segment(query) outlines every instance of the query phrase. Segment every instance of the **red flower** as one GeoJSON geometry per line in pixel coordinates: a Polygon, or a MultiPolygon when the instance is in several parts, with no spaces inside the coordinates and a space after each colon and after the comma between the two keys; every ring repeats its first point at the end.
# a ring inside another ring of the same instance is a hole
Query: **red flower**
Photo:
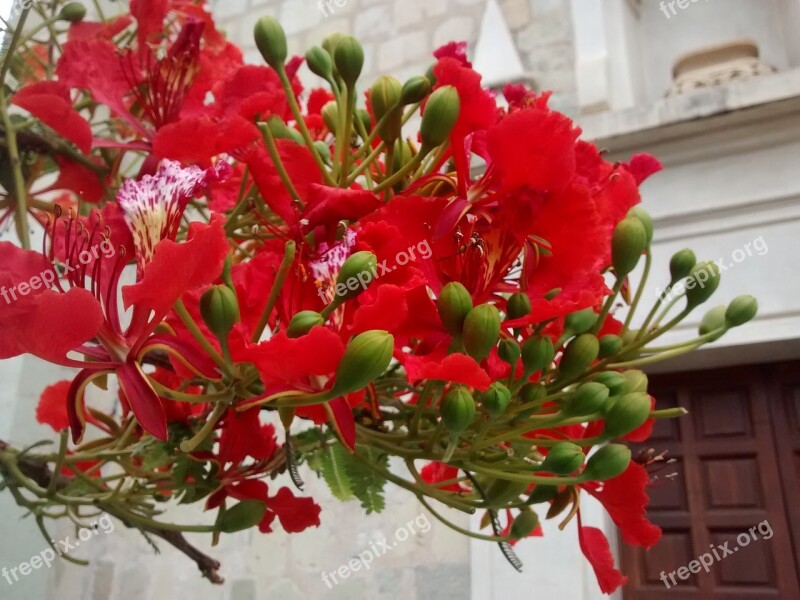
{"type": "Polygon", "coordinates": [[[166,439],[166,419],[160,399],[148,381],[139,363],[142,356],[155,347],[171,353],[195,368],[215,378],[215,370],[211,363],[173,336],[151,334],[184,291],[210,284],[218,277],[229,248],[220,217],[214,217],[209,225],[195,223],[190,227],[187,241],[179,244],[169,239],[160,241],[162,235],[174,235],[173,217],[180,217],[186,199],[209,174],[196,170],[182,171],[166,164],[159,176],[123,186],[123,204],[138,250],[151,261],[140,260],[140,281],[121,290],[126,307],[133,308],[130,323],[122,327],[117,298],[120,277],[126,261],[121,243],[116,246],[120,253],[89,253],[89,249],[103,247],[114,250],[114,242],[103,237],[102,223],[97,214],[85,225],[72,218],[55,220],[50,227],[50,257],[11,246],[0,255],[0,281],[12,290],[40,278],[38,287],[0,310],[4,334],[0,347],[0,358],[30,353],[58,364],[83,368],[70,386],[68,407],[73,439],[80,440],[84,429],[83,390],[93,378],[115,371],[127,401],[143,428],[159,438],[166,439]],[[50,263],[56,260],[68,266],[62,283],[50,263]],[[90,358],[86,362],[79,362],[66,356],[74,350],[90,358]],[[45,276],[50,279],[48,285],[40,285],[45,276]]]}
{"type": "MultiPolygon", "coordinates": [[[[420,470],[420,475],[424,481],[430,485],[433,485],[458,478],[458,468],[443,463],[434,461],[427,464],[420,470]]],[[[458,483],[452,483],[445,486],[437,486],[439,490],[448,491],[452,491],[458,493],[463,491],[458,483]]]]}
{"type": "Polygon", "coordinates": [[[273,456],[276,449],[275,434],[275,427],[270,424],[261,424],[259,418],[260,410],[256,408],[239,413],[233,410],[227,412],[221,428],[220,443],[218,457],[224,463],[232,463],[236,466],[249,456],[255,460],[266,460],[273,456]]]}
{"type": "Polygon", "coordinates": [[[57,432],[67,428],[69,425],[69,421],[67,411],[67,397],[71,381],[61,381],[48,387],[42,392],[36,412],[36,418],[39,423],[49,425],[57,432]]]}
{"type": "Polygon", "coordinates": [[[627,543],[647,548],[651,547],[661,538],[661,529],[650,522],[646,517],[646,509],[649,499],[645,491],[649,483],[649,477],[644,467],[632,461],[629,466],[623,474],[602,484],[592,483],[582,484],[583,489],[599,500],[620,529],[623,538],[627,543]]]}
{"type": "Polygon", "coordinates": [[[287,487],[280,488],[275,496],[270,497],[268,493],[268,485],[262,480],[246,479],[240,481],[226,484],[219,490],[210,496],[206,504],[207,509],[216,508],[228,497],[240,500],[260,500],[266,505],[267,510],[259,526],[259,530],[263,533],[268,533],[272,531],[272,522],[277,517],[285,531],[292,533],[300,532],[312,526],[316,527],[320,525],[319,515],[322,509],[310,498],[296,497],[287,487]]]}
{"type": "Polygon", "coordinates": [[[526,186],[540,191],[558,191],[567,186],[575,172],[575,144],[580,133],[569,118],[557,112],[535,107],[512,112],[488,132],[488,150],[505,188],[510,189],[526,186]]]}
{"type": "MultiPolygon", "coordinates": [[[[282,332],[275,335],[267,341],[234,351],[234,358],[239,361],[253,363],[259,371],[265,387],[265,397],[286,391],[298,391],[310,394],[327,390],[333,386],[335,372],[344,353],[344,345],[339,335],[325,327],[319,326],[311,329],[310,333],[294,339],[289,338],[282,332]]],[[[311,419],[318,424],[328,421],[335,427],[343,442],[351,449],[355,447],[355,422],[351,408],[363,402],[363,394],[350,394],[347,398],[339,397],[315,406],[297,408],[298,416],[311,419]]]]}
{"type": "Polygon", "coordinates": [[[487,374],[472,357],[460,353],[453,353],[439,360],[433,359],[423,356],[406,355],[402,361],[406,369],[408,380],[414,382],[429,380],[436,380],[463,384],[484,391],[491,385],[491,380],[487,374]]]}

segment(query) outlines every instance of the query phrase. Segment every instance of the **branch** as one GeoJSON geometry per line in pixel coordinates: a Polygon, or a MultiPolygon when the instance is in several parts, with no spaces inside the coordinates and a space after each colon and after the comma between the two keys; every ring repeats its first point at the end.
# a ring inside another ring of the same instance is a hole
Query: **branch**
{"type": "MultiPolygon", "coordinates": [[[[194,561],[204,577],[214,584],[222,584],[224,580],[219,573],[221,563],[205,554],[189,543],[181,532],[167,531],[160,529],[133,525],[129,521],[110,512],[105,511],[119,520],[128,528],[135,528],[160,538],[168,543],[194,561]]],[[[41,487],[46,489],[54,476],[47,463],[30,457],[22,456],[17,456],[17,464],[21,472],[41,487]]],[[[59,490],[63,489],[70,483],[70,479],[59,475],[55,486],[59,490]]],[[[0,451],[8,451],[12,448],[4,441],[0,439],[0,451]]]]}

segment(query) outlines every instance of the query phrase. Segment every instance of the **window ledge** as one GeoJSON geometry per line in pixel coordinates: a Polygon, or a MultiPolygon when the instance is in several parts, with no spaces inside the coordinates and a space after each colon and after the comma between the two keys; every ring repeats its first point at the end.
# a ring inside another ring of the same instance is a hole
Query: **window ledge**
{"type": "Polygon", "coordinates": [[[771,75],[757,77],[749,80],[665,98],[651,105],[580,116],[576,120],[583,129],[585,139],[594,140],[605,149],[614,152],[638,146],[644,141],[651,142],[690,134],[683,129],[689,128],[695,135],[703,129],[703,119],[712,128],[711,117],[738,111],[748,112],[748,118],[752,118],[755,111],[742,111],[761,107],[775,117],[783,112],[797,111],[800,103],[800,68],[771,75]]]}

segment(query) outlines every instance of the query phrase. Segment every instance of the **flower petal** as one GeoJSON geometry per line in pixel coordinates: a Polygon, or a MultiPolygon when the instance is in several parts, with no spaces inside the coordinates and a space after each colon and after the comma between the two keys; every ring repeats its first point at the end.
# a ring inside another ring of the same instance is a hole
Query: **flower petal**
{"type": "Polygon", "coordinates": [[[224,218],[218,215],[213,215],[210,224],[191,223],[188,241],[180,243],[165,239],[156,246],[152,261],[146,266],[143,278],[136,284],[123,287],[122,294],[126,308],[135,305],[155,312],[154,321],[160,321],[184,292],[213,283],[219,276],[229,249],[223,225],[224,218]]]}
{"type": "Polygon", "coordinates": [[[616,569],[608,541],[603,531],[597,528],[581,526],[579,518],[579,541],[582,552],[590,563],[594,571],[601,590],[604,594],[611,594],[628,580],[624,576],[616,569]]]}
{"type": "Polygon", "coordinates": [[[47,125],[59,134],[76,145],[83,153],[87,154],[91,151],[92,141],[92,132],[90,124],[73,108],[68,89],[64,84],[56,81],[43,81],[27,85],[21,89],[12,97],[12,103],[24,109],[47,125]]]}
{"type": "Polygon", "coordinates": [[[167,425],[166,416],[160,398],[148,381],[140,366],[136,363],[125,363],[116,369],[116,373],[127,401],[137,420],[143,429],[158,439],[167,440],[167,425]]]}

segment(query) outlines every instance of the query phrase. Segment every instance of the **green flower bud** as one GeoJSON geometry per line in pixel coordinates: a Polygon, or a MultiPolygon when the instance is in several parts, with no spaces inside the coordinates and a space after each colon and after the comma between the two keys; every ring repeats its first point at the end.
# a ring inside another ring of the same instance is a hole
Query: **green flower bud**
{"type": "Polygon", "coordinates": [[[539,470],[559,475],[568,475],[580,468],[583,464],[585,456],[580,446],[570,442],[559,442],[550,448],[545,459],[539,467],[539,470]]]}
{"type": "Polygon", "coordinates": [[[201,315],[205,323],[211,332],[221,340],[227,339],[232,328],[239,320],[240,316],[238,302],[236,295],[230,288],[224,285],[215,285],[208,289],[201,297],[199,306],[201,315]]]}
{"type": "Polygon", "coordinates": [[[403,84],[400,102],[403,106],[423,101],[430,93],[431,89],[431,83],[425,76],[416,76],[408,80],[403,84]]]}
{"type": "Polygon", "coordinates": [[[298,338],[308,333],[313,327],[324,324],[325,320],[319,312],[309,310],[305,310],[297,313],[293,316],[287,329],[287,336],[290,338],[298,338]]]}
{"type": "Polygon", "coordinates": [[[521,356],[521,350],[519,345],[515,340],[509,339],[504,339],[500,341],[498,352],[499,357],[505,362],[514,367],[521,356]]]}
{"type": "Polygon", "coordinates": [[[378,130],[378,135],[389,144],[400,137],[402,125],[402,110],[399,104],[403,87],[396,79],[390,76],[380,76],[371,88],[370,100],[376,122],[380,122],[388,113],[386,120],[378,130]]]}
{"type": "Polygon", "coordinates": [[[224,512],[218,526],[219,530],[225,533],[232,533],[245,530],[255,526],[259,524],[263,518],[266,512],[266,504],[260,500],[247,499],[238,503],[224,512]]]}
{"type": "Polygon", "coordinates": [[[522,386],[518,393],[521,402],[527,404],[540,403],[547,395],[546,387],[542,384],[529,382],[522,386]]]}
{"type": "Polygon", "coordinates": [[[326,126],[332,133],[336,133],[338,128],[339,112],[337,103],[334,101],[330,101],[324,105],[321,111],[321,115],[326,126]]]}
{"type": "Polygon", "coordinates": [[[623,346],[623,342],[622,338],[616,335],[608,334],[610,335],[605,335],[599,339],[600,346],[599,357],[602,358],[613,356],[621,351],[623,346]]]}
{"type": "Polygon", "coordinates": [[[529,296],[523,292],[516,292],[508,299],[507,306],[507,315],[510,320],[514,320],[528,315],[531,311],[531,302],[529,296]]]}
{"type": "MultiPolygon", "coordinates": [[[[638,330],[627,330],[622,333],[623,347],[634,344],[638,335],[638,330]]],[[[641,354],[641,349],[637,349],[633,350],[629,350],[624,352],[617,357],[617,360],[622,361],[629,361],[638,358],[641,354]]]]}
{"type": "Polygon", "coordinates": [[[758,309],[758,304],[756,299],[750,295],[743,295],[735,298],[728,307],[725,314],[725,320],[729,327],[736,327],[744,324],[750,321],[756,316],[758,309]]]}
{"type": "Polygon", "coordinates": [[[647,245],[647,233],[644,225],[637,217],[629,216],[622,220],[615,228],[612,238],[612,264],[618,278],[622,279],[635,269],[647,245]]]}
{"type": "Polygon", "coordinates": [[[597,382],[588,382],[581,385],[563,404],[562,411],[569,415],[580,416],[584,416],[593,414],[601,410],[609,397],[609,389],[601,383],[597,382]]]}
{"type": "Polygon", "coordinates": [[[682,249],[674,254],[670,261],[671,286],[690,274],[693,268],[697,264],[695,253],[690,249],[682,249]]]}
{"type": "Polygon", "coordinates": [[[709,342],[714,342],[723,336],[729,327],[726,321],[726,305],[720,305],[708,311],[702,319],[698,329],[700,335],[705,335],[718,330],[720,331],[709,338],[709,342]]]}
{"type": "Polygon", "coordinates": [[[605,371],[596,374],[593,378],[594,381],[602,384],[608,388],[611,396],[617,395],[625,392],[625,388],[627,381],[623,375],[615,371],[605,371]]]}
{"type": "Polygon", "coordinates": [[[364,388],[382,374],[387,368],[391,362],[394,345],[394,337],[387,332],[379,330],[372,330],[357,335],[348,343],[341,361],[337,369],[335,382],[332,392],[336,396],[358,391],[364,388]]]}
{"type": "Polygon", "coordinates": [[[569,343],[565,349],[558,367],[560,380],[567,380],[575,378],[584,373],[597,358],[599,353],[599,341],[594,335],[588,334],[582,334],[569,343]]]}
{"type": "Polygon", "coordinates": [[[619,444],[609,444],[598,449],[595,453],[590,456],[583,474],[590,480],[597,481],[606,481],[622,474],[628,467],[631,461],[631,450],[626,446],[619,444]]]}
{"type": "Polygon", "coordinates": [[[551,364],[555,353],[552,341],[548,336],[534,336],[525,341],[522,345],[521,352],[522,361],[526,372],[531,373],[540,371],[551,364]]]}
{"type": "Polygon", "coordinates": [[[712,261],[706,261],[697,264],[692,270],[685,285],[686,289],[687,308],[691,309],[704,303],[711,297],[718,287],[720,282],[720,271],[718,266],[712,261]]]}
{"type": "Polygon", "coordinates": [[[325,50],[318,46],[313,46],[305,53],[306,62],[310,70],[315,74],[327,80],[331,78],[333,66],[330,54],[325,50]]]}
{"type": "Polygon", "coordinates": [[[565,321],[565,329],[575,334],[580,334],[585,333],[591,329],[596,323],[598,316],[592,308],[588,308],[583,310],[572,313],[566,316],[565,321]]]}
{"type": "Polygon", "coordinates": [[[504,413],[511,399],[511,394],[506,386],[499,382],[494,382],[489,389],[481,394],[481,401],[484,408],[490,416],[495,417],[504,413]]]}
{"type": "Polygon", "coordinates": [[[440,318],[447,331],[452,335],[457,335],[461,334],[464,324],[465,319],[473,307],[471,296],[465,287],[460,282],[451,282],[444,286],[437,301],[437,307],[440,318]]]}
{"type": "Polygon", "coordinates": [[[458,434],[466,430],[475,418],[476,410],[475,402],[471,393],[464,387],[459,386],[453,388],[447,392],[442,400],[440,408],[442,420],[449,431],[454,434],[458,434]]]}
{"type": "Polygon", "coordinates": [[[643,393],[647,391],[648,387],[648,377],[642,370],[627,370],[622,373],[623,378],[625,379],[625,393],[641,392],[643,393]]]}
{"type": "Polygon", "coordinates": [[[334,63],[339,74],[347,87],[353,89],[357,80],[361,73],[364,62],[364,54],[363,49],[358,41],[353,36],[343,36],[336,45],[333,53],[334,63]]]}
{"type": "Polygon", "coordinates": [[[462,339],[466,352],[476,360],[480,362],[486,358],[497,343],[499,337],[501,320],[497,308],[490,304],[483,304],[474,308],[467,314],[462,331],[462,339]]]}
{"type": "MultiPolygon", "coordinates": [[[[280,117],[273,115],[266,122],[266,124],[274,138],[279,139],[290,139],[300,144],[304,143],[302,136],[298,131],[293,128],[289,127],[282,121],[280,117]]],[[[263,126],[260,123],[259,126],[263,126]]]]}
{"type": "Polygon", "coordinates": [[[628,212],[628,216],[633,216],[639,219],[645,227],[646,235],[646,242],[648,246],[651,242],[653,237],[654,227],[651,215],[644,209],[640,206],[636,206],[628,212]]]}
{"type": "Polygon", "coordinates": [[[612,404],[606,413],[604,435],[613,438],[621,437],[633,431],[645,423],[651,412],[652,404],[650,396],[641,392],[635,392],[622,395],[612,404]]]}
{"type": "Polygon", "coordinates": [[[254,37],[257,48],[268,65],[276,69],[283,68],[288,53],[285,32],[277,20],[271,17],[262,17],[256,23],[254,30],[254,37]]]}
{"type": "Polygon", "coordinates": [[[448,138],[457,121],[460,111],[460,98],[455,87],[448,85],[440,88],[433,92],[427,102],[422,118],[420,130],[423,146],[429,150],[443,144],[448,138]]]}
{"type": "Polygon", "coordinates": [[[74,23],[82,22],[86,14],[86,9],[84,5],[78,2],[72,2],[63,6],[58,15],[58,20],[74,23]]]}
{"type": "Polygon", "coordinates": [[[541,484],[537,484],[531,493],[526,503],[530,505],[547,502],[553,499],[558,494],[558,486],[541,484]]]}
{"type": "Polygon", "coordinates": [[[502,479],[493,479],[485,488],[485,499],[488,506],[495,507],[504,507],[511,501],[517,500],[520,495],[524,493],[529,485],[527,482],[513,481],[502,479]]]}
{"type": "Polygon", "coordinates": [[[437,79],[434,72],[435,63],[426,70],[425,77],[430,83],[431,87],[435,86],[437,82],[437,79]]]}
{"type": "Polygon", "coordinates": [[[337,46],[340,41],[344,38],[343,33],[335,32],[328,35],[323,41],[321,45],[323,49],[327,51],[331,57],[333,57],[337,46]]]}
{"type": "Polygon", "coordinates": [[[377,267],[377,258],[371,251],[359,251],[348,257],[342,266],[337,278],[336,289],[337,299],[341,297],[341,301],[349,300],[357,296],[365,290],[374,279],[377,267]]]}
{"type": "Polygon", "coordinates": [[[534,511],[528,508],[523,508],[512,523],[510,534],[512,538],[517,539],[525,538],[535,531],[539,524],[538,516],[534,511]]]}

